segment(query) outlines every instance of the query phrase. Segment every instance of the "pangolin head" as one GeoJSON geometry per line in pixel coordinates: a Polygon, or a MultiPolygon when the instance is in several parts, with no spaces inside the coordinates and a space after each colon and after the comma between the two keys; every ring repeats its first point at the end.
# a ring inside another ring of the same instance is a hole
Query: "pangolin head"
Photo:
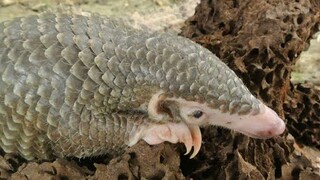
{"type": "MultiPolygon", "coordinates": [[[[268,138],[282,134],[285,128],[285,124],[275,112],[264,104],[253,95],[251,93],[241,80],[231,69],[208,50],[182,37],[174,39],[180,43],[174,42],[171,37],[166,37],[166,48],[161,51],[168,64],[162,66],[165,76],[160,83],[160,91],[153,95],[149,103],[148,111],[151,119],[161,122],[170,122],[170,125],[167,126],[170,132],[169,134],[177,136],[176,141],[185,143],[187,148],[187,153],[191,150],[190,143],[194,146],[194,151],[191,157],[195,156],[199,150],[201,145],[201,134],[198,126],[212,125],[216,125],[237,131],[254,138],[268,138]],[[183,129],[190,132],[185,133],[183,129]]],[[[163,141],[175,142],[170,137],[161,136],[163,141]]],[[[149,136],[145,140],[151,144],[156,144],[151,142],[149,136]]]]}

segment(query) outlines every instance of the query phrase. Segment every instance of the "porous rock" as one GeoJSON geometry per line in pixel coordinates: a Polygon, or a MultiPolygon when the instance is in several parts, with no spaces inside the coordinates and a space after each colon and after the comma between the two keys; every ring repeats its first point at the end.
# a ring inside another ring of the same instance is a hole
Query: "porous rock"
{"type": "Polygon", "coordinates": [[[93,180],[106,179],[110,180],[115,179],[164,179],[166,180],[185,179],[180,168],[180,155],[174,145],[168,143],[160,144],[156,146],[151,146],[146,143],[141,141],[136,145],[127,149],[122,155],[112,158],[104,156],[81,159],[74,158],[64,159],[58,159],[53,162],[27,162],[18,156],[10,154],[0,155],[0,179],[6,179],[10,178],[15,179],[88,179],[93,180]]]}
{"type": "Polygon", "coordinates": [[[54,163],[49,162],[45,162],[41,163],[31,162],[23,165],[19,167],[18,171],[12,174],[11,178],[14,179],[61,179],[65,178],[70,179],[84,179],[88,174],[92,174],[92,172],[83,167],[78,166],[75,162],[62,159],[58,159],[53,162],[54,163]]]}
{"type": "Polygon", "coordinates": [[[303,83],[301,84],[297,84],[295,85],[291,84],[289,93],[288,93],[286,101],[284,105],[285,111],[285,115],[287,120],[287,126],[289,131],[301,145],[302,144],[317,147],[315,148],[320,149],[320,87],[314,85],[310,83],[303,83]]]}
{"type": "Polygon", "coordinates": [[[144,142],[139,142],[137,145],[130,148],[122,155],[111,160],[108,165],[100,164],[95,164],[96,170],[95,174],[90,179],[127,179],[131,180],[136,179],[168,179],[166,180],[184,179],[181,171],[178,167],[180,166],[180,160],[179,153],[174,149],[172,145],[168,143],[162,144],[155,146],[151,146],[144,142]]]}
{"type": "Polygon", "coordinates": [[[214,53],[238,74],[243,80],[251,91],[266,103],[280,113],[283,114],[283,108],[282,108],[290,80],[290,74],[299,54],[308,46],[308,41],[318,28],[317,23],[320,19],[319,6],[319,1],[301,0],[295,3],[289,0],[283,1],[235,1],[203,0],[196,9],[195,15],[188,20],[188,25],[183,28],[182,35],[189,38],[206,47],[214,53]]]}
{"type": "MultiPolygon", "coordinates": [[[[299,54],[308,47],[311,36],[316,32],[320,19],[320,1],[308,0],[293,1],[289,0],[281,1],[274,0],[264,1],[260,0],[256,1],[247,0],[243,1],[202,0],[196,9],[195,15],[189,19],[181,34],[203,45],[213,52],[239,75],[251,91],[259,98],[271,107],[284,118],[285,113],[283,106],[290,90],[290,74],[299,54]]],[[[185,175],[196,179],[225,178],[257,179],[292,178],[297,177],[304,178],[304,174],[308,174],[306,169],[315,169],[311,163],[295,173],[295,165],[288,169],[291,173],[286,177],[282,171],[283,166],[299,159],[290,158],[295,149],[293,138],[280,137],[269,140],[254,140],[237,134],[227,135],[229,131],[216,128],[206,128],[204,132],[204,147],[199,156],[194,160],[182,159],[182,165],[186,161],[193,166],[182,166],[185,175]]],[[[307,132],[312,131],[313,143],[317,136],[317,122],[306,124],[307,132]]],[[[291,132],[299,117],[293,114],[288,119],[288,131],[291,132]]],[[[318,106],[318,100],[314,100],[310,105],[304,105],[313,108],[318,106]]],[[[300,129],[301,136],[311,138],[310,133],[303,133],[300,129]]],[[[290,98],[285,109],[295,110],[290,105],[290,98]]],[[[309,110],[310,114],[317,114],[318,110],[309,110]]],[[[287,111],[285,117],[289,117],[287,111]]]]}

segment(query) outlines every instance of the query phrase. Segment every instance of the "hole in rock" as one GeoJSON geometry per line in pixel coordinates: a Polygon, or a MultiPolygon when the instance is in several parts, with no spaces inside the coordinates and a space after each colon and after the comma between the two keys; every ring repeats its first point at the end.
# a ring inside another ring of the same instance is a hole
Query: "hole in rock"
{"type": "Polygon", "coordinates": [[[118,180],[128,180],[129,179],[128,175],[124,174],[120,174],[118,177],[118,180]]]}

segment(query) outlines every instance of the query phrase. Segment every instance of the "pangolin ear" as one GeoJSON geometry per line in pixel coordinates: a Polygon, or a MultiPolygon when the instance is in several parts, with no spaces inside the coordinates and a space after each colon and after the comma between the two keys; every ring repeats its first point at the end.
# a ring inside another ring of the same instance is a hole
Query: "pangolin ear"
{"type": "Polygon", "coordinates": [[[171,100],[167,100],[165,95],[160,94],[156,94],[158,95],[154,95],[150,100],[148,106],[148,111],[149,117],[153,120],[160,122],[162,121],[166,121],[179,118],[180,116],[179,108],[179,104],[175,101],[171,100]]]}
{"type": "Polygon", "coordinates": [[[173,100],[166,100],[162,102],[160,102],[160,112],[162,112],[169,115],[169,116],[172,120],[179,121],[181,120],[180,110],[179,103],[173,100]]]}

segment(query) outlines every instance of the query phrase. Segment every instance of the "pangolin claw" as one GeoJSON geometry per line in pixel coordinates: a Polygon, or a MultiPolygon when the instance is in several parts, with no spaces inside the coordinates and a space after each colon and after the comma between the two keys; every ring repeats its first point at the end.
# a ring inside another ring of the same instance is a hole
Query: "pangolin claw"
{"type": "Polygon", "coordinates": [[[198,153],[201,147],[202,138],[200,129],[198,125],[188,125],[184,123],[168,123],[166,124],[162,124],[152,125],[152,127],[149,127],[147,131],[142,138],[144,140],[149,144],[152,145],[158,144],[167,141],[167,142],[176,143],[180,142],[184,144],[186,148],[186,152],[185,155],[189,154],[193,146],[193,152],[190,157],[190,158],[194,158],[198,153]]]}
{"type": "Polygon", "coordinates": [[[202,141],[202,137],[201,132],[199,126],[195,125],[191,126],[189,126],[190,132],[191,130],[192,137],[193,147],[194,147],[192,155],[191,154],[190,159],[194,158],[198,153],[200,150],[202,141]]]}

